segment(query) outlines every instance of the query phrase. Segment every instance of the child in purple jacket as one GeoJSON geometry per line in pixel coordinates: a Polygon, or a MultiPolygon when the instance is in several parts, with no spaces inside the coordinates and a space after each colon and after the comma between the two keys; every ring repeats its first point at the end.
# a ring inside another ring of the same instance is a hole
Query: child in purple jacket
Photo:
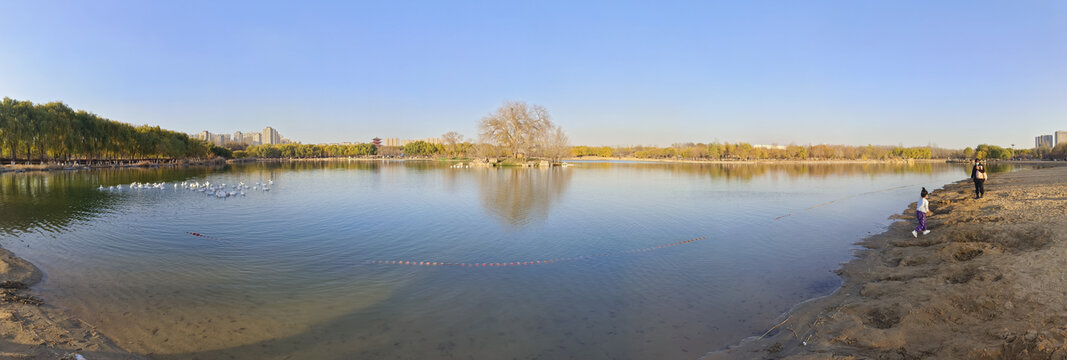
{"type": "Polygon", "coordinates": [[[929,202],[927,199],[928,191],[923,187],[921,191],[921,198],[916,207],[916,214],[918,222],[918,226],[912,232],[913,237],[917,237],[920,231],[924,236],[930,232],[926,226],[926,217],[929,212],[929,202]]]}

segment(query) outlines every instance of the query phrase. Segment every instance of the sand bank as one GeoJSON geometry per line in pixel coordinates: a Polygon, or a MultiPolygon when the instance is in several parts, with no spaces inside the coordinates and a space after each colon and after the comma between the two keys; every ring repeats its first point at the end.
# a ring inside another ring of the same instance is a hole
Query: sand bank
{"type": "Polygon", "coordinates": [[[90,325],[74,318],[60,309],[49,305],[33,294],[28,287],[40,281],[42,277],[41,271],[31,264],[4,249],[0,249],[0,359],[72,359],[75,353],[82,355],[88,360],[109,359],[143,359],[143,357],[131,354],[114,345],[111,341],[100,334],[90,325]]]}
{"type": "Polygon", "coordinates": [[[1012,359],[1067,359],[1067,170],[1067,166],[993,175],[986,183],[986,197],[974,200],[970,180],[947,185],[929,196],[932,215],[928,219],[931,234],[914,239],[909,232],[915,227],[914,202],[906,211],[892,218],[898,220],[885,233],[863,240],[857,258],[838,269],[845,282],[834,294],[800,304],[769,327],[765,336],[750,338],[731,348],[706,355],[705,359],[1012,359]]]}

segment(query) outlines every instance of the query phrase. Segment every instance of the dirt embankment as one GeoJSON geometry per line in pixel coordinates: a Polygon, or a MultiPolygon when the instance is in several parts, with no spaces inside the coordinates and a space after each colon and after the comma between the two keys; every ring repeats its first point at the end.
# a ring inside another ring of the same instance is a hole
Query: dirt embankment
{"type": "Polygon", "coordinates": [[[76,319],[59,309],[44,303],[41,299],[33,295],[28,287],[40,281],[42,276],[41,271],[31,264],[4,249],[0,249],[0,359],[74,359],[74,354],[80,354],[88,360],[111,359],[144,359],[142,357],[128,353],[97,332],[92,326],[76,319]]]}
{"type": "Polygon", "coordinates": [[[709,359],[1067,359],[1067,180],[1067,166],[994,175],[986,182],[986,197],[974,200],[970,181],[951,184],[930,195],[929,235],[913,238],[910,232],[915,226],[914,205],[898,216],[887,232],[864,240],[858,257],[837,271],[845,279],[841,289],[829,296],[803,303],[770,326],[765,336],[747,339],[737,346],[704,356],[709,359]]]}

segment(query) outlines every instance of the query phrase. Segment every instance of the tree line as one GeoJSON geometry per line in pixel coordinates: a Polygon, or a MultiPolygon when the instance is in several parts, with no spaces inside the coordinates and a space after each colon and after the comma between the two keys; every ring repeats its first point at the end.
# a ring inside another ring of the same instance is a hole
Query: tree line
{"type": "Polygon", "coordinates": [[[666,147],[643,146],[621,147],[613,147],[603,146],[599,147],[577,146],[571,148],[571,156],[576,157],[594,156],[601,157],[615,157],[647,159],[719,160],[879,160],[902,159],[924,159],[950,157],[953,151],[931,147],[912,147],[825,145],[791,145],[779,147],[762,147],[743,142],[732,143],[726,142],[722,143],[714,142],[712,143],[679,143],[666,147]]]}
{"type": "Polygon", "coordinates": [[[38,104],[5,97],[0,104],[0,159],[50,161],[129,159],[166,159],[219,157],[232,158],[307,158],[356,156],[481,158],[496,157],[561,159],[568,157],[605,157],[651,159],[718,160],[876,160],[950,158],[961,159],[1067,159],[1067,143],[1055,147],[1016,150],[987,144],[961,150],[953,150],[934,147],[819,145],[790,145],[782,147],[762,147],[743,142],[679,143],[666,147],[644,146],[614,147],[571,146],[562,128],[553,123],[546,108],[517,101],[506,102],[478,122],[478,139],[468,139],[454,131],[443,134],[439,145],[419,140],[402,146],[378,146],[368,143],[349,145],[316,145],[294,144],[248,146],[239,144],[228,144],[224,147],[215,146],[182,133],[145,125],[136,126],[107,119],[82,110],[75,111],[61,102],[38,104]]]}
{"type": "Polygon", "coordinates": [[[98,160],[123,159],[203,158],[211,155],[211,144],[190,138],[186,134],[145,125],[137,126],[110,120],[82,110],[75,111],[61,102],[35,104],[29,101],[20,101],[5,97],[0,103],[0,158],[9,160],[66,161],[86,159],[98,160]]]}

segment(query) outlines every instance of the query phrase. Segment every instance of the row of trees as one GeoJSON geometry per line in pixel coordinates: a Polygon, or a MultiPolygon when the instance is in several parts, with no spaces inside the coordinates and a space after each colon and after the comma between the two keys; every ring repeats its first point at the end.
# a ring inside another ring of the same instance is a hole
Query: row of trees
{"type": "Polygon", "coordinates": [[[915,159],[928,159],[938,156],[948,157],[947,150],[928,147],[896,147],[880,146],[810,145],[805,146],[795,145],[780,147],[757,147],[745,142],[733,143],[716,143],[680,143],[667,147],[598,147],[576,146],[571,149],[571,156],[578,157],[590,156],[607,157],[628,157],[649,159],[721,160],[725,159],[746,160],[780,159],[803,160],[862,160],[915,159]]]}
{"type": "Polygon", "coordinates": [[[468,143],[453,144],[453,150],[449,150],[448,146],[444,144],[434,144],[423,141],[415,141],[401,147],[387,146],[378,146],[368,143],[349,145],[286,144],[276,145],[269,144],[248,146],[241,150],[233,150],[232,156],[238,158],[311,158],[360,156],[373,156],[378,155],[390,157],[407,156],[420,156],[427,157],[455,155],[465,155],[473,145],[468,143]]]}
{"type": "Polygon", "coordinates": [[[35,104],[29,101],[20,101],[5,97],[0,103],[0,158],[18,160],[63,161],[83,159],[136,159],[159,158],[203,158],[211,155],[211,145],[189,137],[185,134],[145,125],[135,126],[110,120],[82,110],[74,110],[59,101],[42,104],[35,104]]]}
{"type": "Polygon", "coordinates": [[[373,144],[365,143],[351,145],[325,145],[303,144],[287,144],[275,145],[269,144],[249,146],[243,150],[237,150],[233,152],[233,157],[242,158],[250,157],[257,158],[309,158],[332,157],[359,156],[370,156],[378,154],[378,150],[373,144]]]}

